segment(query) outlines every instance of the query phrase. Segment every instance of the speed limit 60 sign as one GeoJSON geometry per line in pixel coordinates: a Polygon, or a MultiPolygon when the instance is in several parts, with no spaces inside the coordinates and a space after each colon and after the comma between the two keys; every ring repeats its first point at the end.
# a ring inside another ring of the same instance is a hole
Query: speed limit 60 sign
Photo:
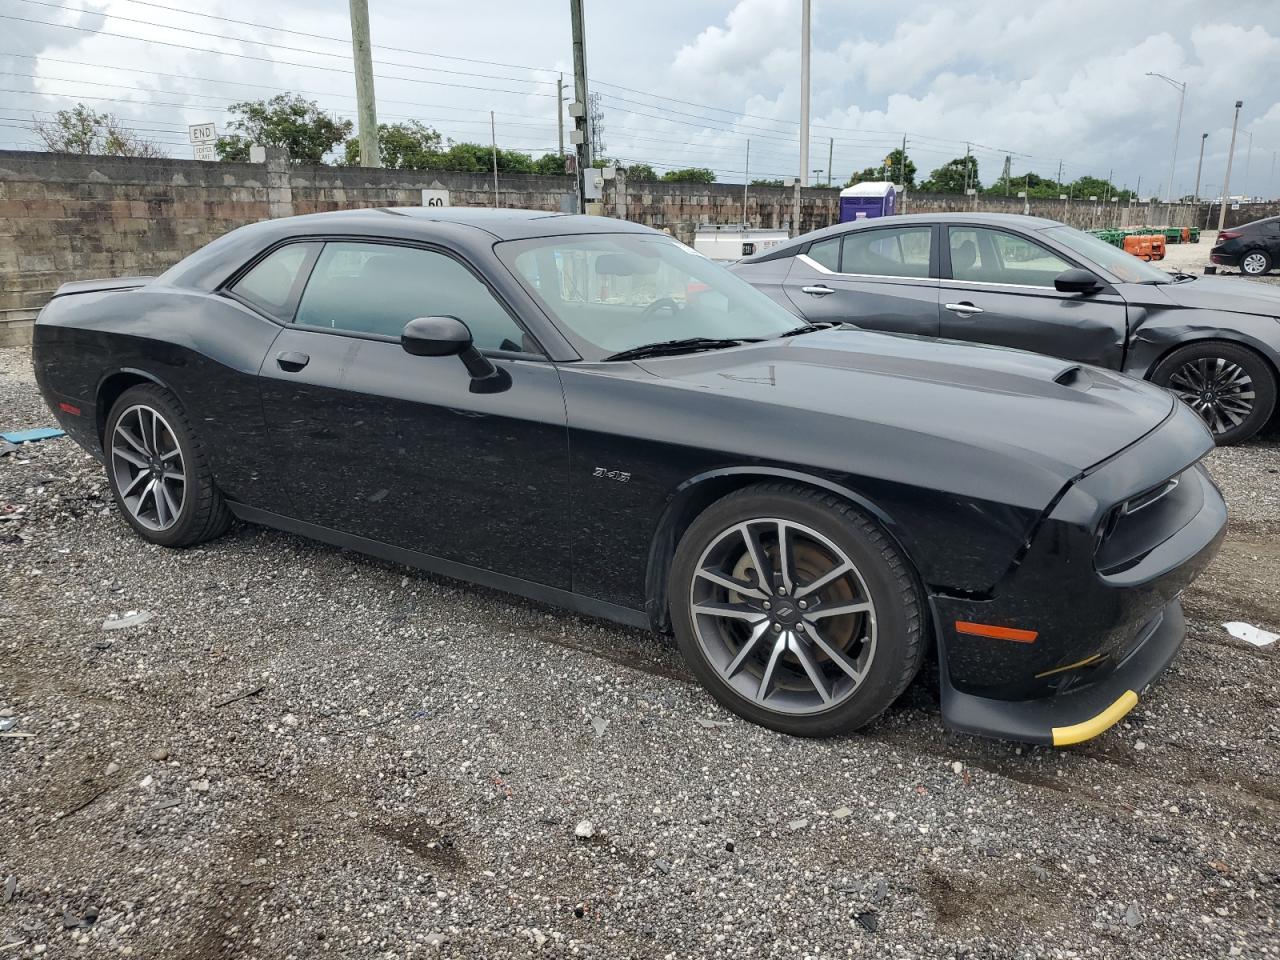
{"type": "Polygon", "coordinates": [[[436,189],[424,188],[422,191],[422,206],[427,207],[446,207],[450,206],[449,190],[445,189],[436,189]]]}

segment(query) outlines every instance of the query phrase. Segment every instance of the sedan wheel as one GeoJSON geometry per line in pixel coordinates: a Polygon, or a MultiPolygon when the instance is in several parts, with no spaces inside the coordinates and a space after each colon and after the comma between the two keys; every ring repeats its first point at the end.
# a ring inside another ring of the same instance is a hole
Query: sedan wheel
{"type": "Polygon", "coordinates": [[[140,525],[149,530],[164,531],[176,523],[185,500],[187,481],[181,450],[170,425],[158,411],[144,404],[128,407],[116,421],[111,440],[111,465],[124,507],[140,525]]]}
{"type": "Polygon", "coordinates": [[[718,700],[747,719],[792,734],[823,736],[852,730],[872,720],[899,695],[918,668],[923,651],[921,606],[915,582],[899,552],[875,524],[845,501],[830,495],[782,485],[764,485],[737,491],[714,504],[695,520],[681,541],[672,570],[670,594],[673,626],[689,665],[718,700]]]}
{"type": "Polygon", "coordinates": [[[1276,402],[1276,377],[1265,360],[1249,349],[1232,343],[1212,341],[1186,345],[1171,353],[1153,371],[1152,380],[1170,390],[1201,417],[1213,433],[1217,444],[1227,445],[1245,440],[1257,433],[1269,419],[1276,402]]]}
{"type": "Polygon", "coordinates": [[[1260,276],[1266,274],[1271,268],[1270,258],[1262,251],[1254,250],[1245,255],[1242,259],[1240,264],[1242,272],[1251,276],[1260,276]]]}

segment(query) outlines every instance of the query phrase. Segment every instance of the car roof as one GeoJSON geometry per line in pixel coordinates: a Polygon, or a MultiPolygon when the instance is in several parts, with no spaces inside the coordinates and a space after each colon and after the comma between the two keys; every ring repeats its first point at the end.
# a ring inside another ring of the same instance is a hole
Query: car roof
{"type": "Polygon", "coordinates": [[[744,258],[741,263],[754,263],[783,258],[794,255],[811,242],[865,229],[871,229],[899,225],[906,226],[954,223],[981,224],[1019,228],[1026,230],[1038,230],[1064,225],[1060,222],[1045,218],[1015,214],[968,212],[909,214],[865,219],[834,224],[825,228],[809,232],[754,256],[744,258]]]}
{"type": "Polygon", "coordinates": [[[592,233],[655,232],[649,227],[613,218],[514,208],[398,206],[342,210],[296,216],[272,221],[278,230],[295,228],[301,233],[317,230],[340,232],[348,227],[369,227],[376,224],[386,235],[427,238],[433,235],[432,224],[455,224],[483,230],[499,240],[592,233]]]}

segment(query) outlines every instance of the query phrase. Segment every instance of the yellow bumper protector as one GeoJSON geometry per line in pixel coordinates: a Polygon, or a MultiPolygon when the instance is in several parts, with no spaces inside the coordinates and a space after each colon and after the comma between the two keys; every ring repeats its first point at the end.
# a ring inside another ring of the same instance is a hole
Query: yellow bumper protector
{"type": "Polygon", "coordinates": [[[1037,679],[1074,669],[1094,663],[1102,658],[1103,654],[1095,654],[1077,662],[1053,668],[1034,675],[1037,679]]]}
{"type": "Polygon", "coordinates": [[[1137,705],[1139,697],[1133,690],[1128,690],[1102,712],[1087,720],[1070,726],[1052,728],[1053,743],[1056,748],[1084,742],[1097,736],[1116,724],[1137,705]]]}

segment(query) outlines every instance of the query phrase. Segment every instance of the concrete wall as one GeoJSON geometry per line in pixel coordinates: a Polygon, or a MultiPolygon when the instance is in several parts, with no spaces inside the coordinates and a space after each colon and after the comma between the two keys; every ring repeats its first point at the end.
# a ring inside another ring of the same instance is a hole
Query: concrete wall
{"type": "MultiPolygon", "coordinates": [[[[422,188],[444,187],[457,206],[489,206],[495,202],[491,175],[421,171],[395,171],[292,165],[280,151],[269,151],[266,164],[209,163],[185,160],[94,157],[0,150],[0,344],[28,340],[34,316],[60,283],[75,279],[158,274],[188,254],[235,227],[267,218],[347,208],[420,204],[422,188]]],[[[689,243],[699,223],[741,223],[744,218],[741,185],[641,182],[607,181],[602,212],[663,229],[689,243]]],[[[1151,206],[1032,200],[1025,208],[1030,214],[1062,220],[1083,228],[1130,224],[1205,223],[1204,206],[1151,206]]],[[[498,205],[555,211],[573,209],[573,180],[567,176],[499,176],[498,205]]],[[[794,197],[793,188],[749,187],[745,216],[754,227],[790,228],[794,197]]],[[[800,232],[827,226],[838,218],[838,190],[810,188],[801,191],[800,232]]],[[[974,198],[912,193],[905,200],[903,213],[973,210],[974,198]]],[[[1024,213],[1022,199],[984,196],[977,201],[979,211],[1024,213]]],[[[1229,212],[1228,224],[1263,216],[1251,208],[1229,212]]]]}

